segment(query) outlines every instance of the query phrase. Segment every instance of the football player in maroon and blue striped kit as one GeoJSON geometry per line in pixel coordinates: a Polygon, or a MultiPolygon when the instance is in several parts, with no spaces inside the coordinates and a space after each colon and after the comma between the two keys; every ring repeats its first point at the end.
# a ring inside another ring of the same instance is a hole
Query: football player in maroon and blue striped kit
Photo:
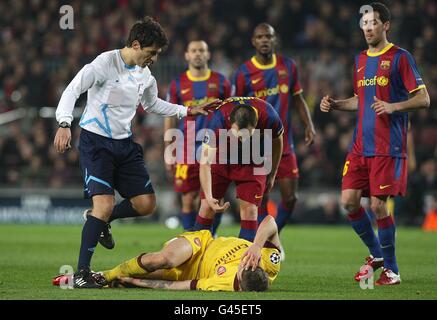
{"type": "Polygon", "coordinates": [[[354,97],[344,100],[335,100],[326,95],[322,100],[320,107],[322,111],[327,112],[331,110],[358,111],[357,123],[350,150],[347,156],[343,172],[341,203],[348,213],[348,218],[352,226],[369,250],[370,256],[366,258],[366,263],[355,276],[356,281],[367,279],[370,267],[374,270],[384,267],[380,277],[376,282],[377,285],[390,285],[399,284],[401,280],[395,254],[395,227],[393,219],[387,209],[386,203],[389,196],[405,195],[407,184],[407,151],[408,111],[429,107],[430,99],[413,57],[408,51],[388,42],[387,33],[390,27],[391,14],[386,6],[380,3],[373,3],[366,7],[362,19],[362,29],[369,48],[356,56],[354,66],[354,97]],[[378,236],[374,233],[371,223],[370,212],[366,212],[360,204],[361,196],[370,197],[370,210],[377,216],[378,236]]]}
{"type": "MultiPolygon", "coordinates": [[[[299,81],[298,72],[295,62],[289,58],[275,53],[276,36],[274,28],[265,22],[255,27],[252,39],[252,44],[256,50],[256,55],[241,65],[236,72],[232,80],[233,91],[231,95],[242,96],[253,96],[269,102],[274,108],[283,122],[284,128],[284,134],[283,153],[277,174],[277,178],[280,189],[282,201],[278,207],[276,221],[279,231],[284,227],[293,210],[297,200],[297,190],[299,173],[294,148],[291,125],[291,118],[292,110],[297,110],[305,128],[305,141],[308,146],[313,142],[315,131],[308,108],[304,99],[299,81]]],[[[260,208],[258,221],[262,221],[267,213],[268,194],[265,194],[260,208]]]]}
{"type": "Polygon", "coordinates": [[[240,209],[240,230],[239,237],[253,242],[257,231],[258,223],[258,208],[261,203],[265,190],[270,191],[274,184],[283,150],[283,124],[274,108],[266,101],[253,97],[232,97],[227,99],[214,111],[205,131],[202,149],[202,159],[200,165],[200,179],[202,186],[201,205],[195,224],[194,230],[211,229],[212,220],[217,213],[226,210],[229,206],[228,202],[221,206],[221,202],[230,184],[234,181],[240,209]],[[232,139],[237,149],[232,148],[232,139]],[[255,146],[260,146],[257,152],[255,146]],[[270,162],[270,167],[266,165],[270,162]]]}
{"type": "MultiPolygon", "coordinates": [[[[207,101],[212,101],[218,99],[224,100],[230,96],[230,84],[223,74],[212,71],[208,68],[208,62],[210,58],[210,54],[206,41],[191,41],[188,45],[185,58],[188,63],[188,70],[174,79],[170,84],[167,100],[170,102],[181,104],[187,107],[196,106],[207,101]]],[[[199,174],[199,166],[195,155],[198,149],[201,145],[201,141],[194,142],[198,131],[205,127],[209,116],[195,117],[188,116],[177,123],[177,119],[174,117],[165,119],[165,130],[177,127],[184,132],[184,136],[183,145],[177,146],[180,150],[184,149],[184,156],[178,158],[176,166],[167,165],[167,169],[174,177],[174,190],[182,195],[182,208],[180,216],[184,230],[191,230],[194,225],[196,216],[199,208],[199,198],[198,196],[200,187],[199,174]]],[[[213,234],[214,234],[221,219],[221,213],[216,215],[214,223],[213,234]]]]}

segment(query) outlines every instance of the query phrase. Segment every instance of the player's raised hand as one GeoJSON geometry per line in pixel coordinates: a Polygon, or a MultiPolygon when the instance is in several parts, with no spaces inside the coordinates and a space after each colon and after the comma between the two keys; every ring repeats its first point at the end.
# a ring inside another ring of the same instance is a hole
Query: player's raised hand
{"type": "Polygon", "coordinates": [[[333,99],[328,95],[327,95],[323,97],[320,104],[320,108],[322,112],[330,112],[333,108],[334,110],[335,104],[335,100],[333,99]]]}
{"type": "Polygon", "coordinates": [[[259,264],[261,257],[261,248],[258,244],[254,243],[253,243],[242,256],[240,264],[241,268],[247,270],[251,268],[253,272],[254,271],[255,271],[259,264]]]}
{"type": "Polygon", "coordinates": [[[375,96],[374,97],[374,101],[375,101],[371,106],[371,108],[375,111],[377,115],[387,114],[391,114],[395,111],[394,108],[393,104],[388,103],[379,99],[375,96]]]}
{"type": "Polygon", "coordinates": [[[55,150],[59,153],[64,153],[66,150],[71,148],[71,132],[70,128],[59,128],[55,136],[54,143],[55,150]]]}
{"type": "Polygon", "coordinates": [[[187,115],[207,115],[215,110],[222,102],[223,101],[219,99],[215,99],[215,100],[193,107],[189,107],[187,111],[187,115]]]}
{"type": "Polygon", "coordinates": [[[208,204],[215,213],[218,213],[226,211],[230,206],[230,202],[226,202],[222,205],[220,205],[220,201],[216,199],[211,197],[212,198],[206,198],[208,204]]]}

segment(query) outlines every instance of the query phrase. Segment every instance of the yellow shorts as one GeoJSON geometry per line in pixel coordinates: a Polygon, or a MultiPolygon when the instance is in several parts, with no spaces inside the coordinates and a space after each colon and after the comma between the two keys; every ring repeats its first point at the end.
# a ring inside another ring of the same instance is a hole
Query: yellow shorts
{"type": "MultiPolygon", "coordinates": [[[[205,251],[210,242],[214,240],[210,231],[208,230],[200,230],[202,231],[186,232],[180,234],[177,238],[183,237],[189,241],[192,247],[193,251],[191,258],[181,265],[177,267],[170,269],[165,269],[163,273],[163,279],[166,280],[179,281],[196,279],[199,267],[203,257],[205,251]]],[[[164,247],[168,245],[173,239],[165,243],[164,247]]]]}

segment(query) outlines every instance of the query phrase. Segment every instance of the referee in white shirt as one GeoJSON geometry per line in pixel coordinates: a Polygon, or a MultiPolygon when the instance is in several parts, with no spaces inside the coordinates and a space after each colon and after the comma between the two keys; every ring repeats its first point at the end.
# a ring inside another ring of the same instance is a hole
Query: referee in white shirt
{"type": "Polygon", "coordinates": [[[216,107],[220,101],[189,108],[167,102],[158,98],[157,84],[148,67],[156,61],[159,53],[168,45],[168,39],[161,26],[149,16],[142,21],[135,23],[130,32],[126,47],[102,53],[93,61],[82,68],[67,87],[63,93],[56,111],[56,116],[59,126],[54,141],[55,150],[62,153],[70,148],[72,113],[76,101],[83,92],[87,91],[87,104],[79,123],[82,128],[79,145],[80,157],[80,165],[84,180],[84,193],[86,198],[91,198],[93,206],[86,215],[86,221],[83,227],[80,251],[77,270],[73,278],[75,288],[98,288],[102,285],[90,275],[90,262],[98,241],[107,248],[112,249],[114,245],[109,224],[114,219],[148,215],[155,210],[156,200],[152,184],[144,163],[142,146],[132,141],[130,126],[138,105],[142,106],[146,111],[162,115],[183,117],[187,115],[207,114],[206,107],[216,107]],[[116,205],[114,194],[115,189],[126,199],[116,205]]]}

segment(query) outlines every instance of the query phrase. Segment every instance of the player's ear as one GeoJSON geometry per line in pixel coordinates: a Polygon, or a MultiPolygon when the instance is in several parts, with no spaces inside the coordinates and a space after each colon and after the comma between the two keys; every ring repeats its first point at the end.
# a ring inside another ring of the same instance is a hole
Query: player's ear
{"type": "Polygon", "coordinates": [[[385,32],[389,31],[390,27],[390,21],[386,21],[383,25],[384,31],[387,31],[385,32]]]}
{"type": "Polygon", "coordinates": [[[141,49],[141,46],[138,40],[134,40],[132,43],[131,47],[135,50],[137,50],[141,49]]]}
{"type": "Polygon", "coordinates": [[[252,45],[255,47],[256,47],[255,38],[256,37],[252,36],[251,41],[252,45]]]}
{"type": "Polygon", "coordinates": [[[189,51],[185,52],[184,57],[185,55],[185,59],[188,63],[189,60],[189,57],[188,52],[189,51]]]}
{"type": "Polygon", "coordinates": [[[272,40],[273,46],[274,47],[277,45],[278,41],[278,36],[277,38],[276,33],[274,33],[273,36],[272,40]]]}

